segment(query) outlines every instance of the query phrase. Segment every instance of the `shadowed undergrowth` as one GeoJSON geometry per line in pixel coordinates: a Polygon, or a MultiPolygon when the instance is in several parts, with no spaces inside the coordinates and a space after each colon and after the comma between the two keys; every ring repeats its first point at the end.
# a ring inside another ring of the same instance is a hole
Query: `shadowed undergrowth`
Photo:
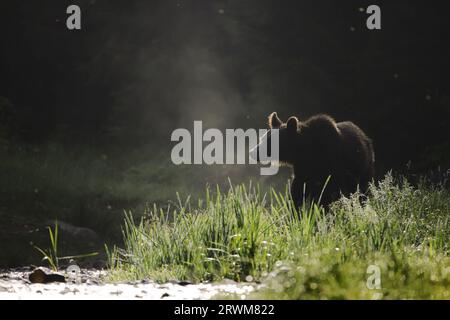
{"type": "MultiPolygon", "coordinates": [[[[233,177],[233,181],[248,181],[248,177],[258,175],[259,166],[239,166],[225,165],[220,167],[183,165],[177,166],[170,161],[170,150],[162,149],[150,145],[139,148],[98,148],[94,146],[65,146],[55,141],[38,146],[22,145],[0,146],[0,223],[3,227],[0,233],[0,241],[6,244],[0,252],[0,266],[6,267],[40,263],[40,257],[30,242],[42,248],[48,243],[48,235],[45,228],[51,219],[90,229],[99,236],[99,242],[88,246],[85,238],[81,242],[63,231],[61,248],[65,255],[76,255],[81,253],[101,250],[104,242],[119,244],[122,240],[121,227],[124,217],[124,210],[132,210],[136,217],[141,217],[147,203],[157,203],[166,210],[169,203],[173,202],[176,189],[184,198],[188,193],[193,198],[203,197],[205,183],[223,183],[226,187],[226,176],[233,177]]],[[[288,171],[281,173],[269,179],[259,179],[264,185],[273,185],[284,184],[288,171]]]]}
{"type": "Polygon", "coordinates": [[[413,188],[404,178],[397,181],[388,175],[380,182],[371,186],[367,196],[356,194],[348,198],[342,198],[328,209],[314,204],[304,204],[299,213],[294,210],[286,189],[282,194],[271,189],[268,193],[262,193],[258,186],[233,186],[226,192],[207,189],[205,197],[194,206],[188,200],[171,209],[164,211],[154,207],[148,209],[143,217],[136,222],[129,212],[124,227],[124,249],[114,248],[109,251],[111,269],[110,280],[153,278],[162,281],[175,278],[196,281],[214,281],[227,278],[239,281],[263,281],[263,288],[253,297],[292,298],[450,298],[449,222],[450,198],[448,190],[439,184],[431,185],[423,181],[413,188]],[[371,264],[380,270],[381,282],[370,290],[366,284],[369,275],[367,269],[371,264]]]}

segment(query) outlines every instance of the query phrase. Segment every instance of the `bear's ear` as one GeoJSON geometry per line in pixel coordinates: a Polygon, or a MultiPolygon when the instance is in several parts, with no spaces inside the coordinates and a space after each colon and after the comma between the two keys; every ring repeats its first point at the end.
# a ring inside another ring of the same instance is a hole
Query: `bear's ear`
{"type": "Polygon", "coordinates": [[[295,133],[296,133],[298,129],[298,125],[299,121],[295,116],[291,116],[288,120],[287,123],[287,127],[288,131],[295,133]]]}
{"type": "Polygon", "coordinates": [[[268,120],[269,128],[280,128],[282,124],[282,122],[278,117],[276,112],[274,112],[269,115],[268,120]]]}

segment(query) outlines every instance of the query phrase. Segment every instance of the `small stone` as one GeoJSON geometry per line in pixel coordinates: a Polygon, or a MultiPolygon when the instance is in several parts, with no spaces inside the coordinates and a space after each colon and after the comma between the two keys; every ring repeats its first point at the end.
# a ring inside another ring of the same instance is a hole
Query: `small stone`
{"type": "Polygon", "coordinates": [[[9,289],[6,287],[0,286],[0,292],[9,292],[9,289]]]}
{"type": "Polygon", "coordinates": [[[63,275],[57,274],[46,274],[43,270],[38,268],[39,269],[36,269],[30,274],[28,278],[31,283],[40,283],[44,284],[54,282],[65,282],[65,278],[63,275]]]}
{"type": "Polygon", "coordinates": [[[46,276],[45,272],[40,269],[35,269],[29,276],[29,281],[32,283],[45,283],[46,277],[46,276]]]}

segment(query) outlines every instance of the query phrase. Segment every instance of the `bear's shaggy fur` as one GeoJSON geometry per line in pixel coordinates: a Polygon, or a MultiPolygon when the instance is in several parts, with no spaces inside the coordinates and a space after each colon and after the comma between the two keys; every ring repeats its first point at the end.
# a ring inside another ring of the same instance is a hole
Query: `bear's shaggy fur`
{"type": "Polygon", "coordinates": [[[341,193],[347,195],[358,190],[365,192],[374,175],[374,152],[372,142],[362,130],[353,123],[348,121],[336,123],[334,119],[327,115],[316,115],[301,123],[296,117],[290,117],[286,123],[282,122],[274,111],[269,117],[269,128],[274,129],[279,129],[279,161],[293,167],[294,177],[291,187],[291,195],[297,206],[302,204],[305,196],[321,202],[326,205],[333,201],[338,199],[341,193]],[[324,185],[329,177],[328,184],[324,185]]]}

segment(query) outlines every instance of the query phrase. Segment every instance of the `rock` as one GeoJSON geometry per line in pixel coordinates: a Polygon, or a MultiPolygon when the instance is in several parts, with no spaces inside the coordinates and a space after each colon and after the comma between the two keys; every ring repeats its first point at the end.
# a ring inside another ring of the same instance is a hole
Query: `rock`
{"type": "Polygon", "coordinates": [[[66,282],[64,276],[59,274],[54,273],[50,274],[45,273],[43,270],[38,268],[33,271],[29,276],[29,281],[32,283],[41,283],[43,284],[55,282],[66,282]]]}
{"type": "Polygon", "coordinates": [[[185,286],[193,284],[192,282],[186,281],[173,280],[169,280],[168,284],[169,283],[177,285],[184,286],[185,286]]]}
{"type": "Polygon", "coordinates": [[[45,283],[46,276],[45,272],[40,269],[36,269],[29,275],[29,279],[31,283],[45,283]]]}
{"type": "Polygon", "coordinates": [[[9,288],[1,286],[0,287],[0,292],[9,292],[10,291],[9,288]]]}

